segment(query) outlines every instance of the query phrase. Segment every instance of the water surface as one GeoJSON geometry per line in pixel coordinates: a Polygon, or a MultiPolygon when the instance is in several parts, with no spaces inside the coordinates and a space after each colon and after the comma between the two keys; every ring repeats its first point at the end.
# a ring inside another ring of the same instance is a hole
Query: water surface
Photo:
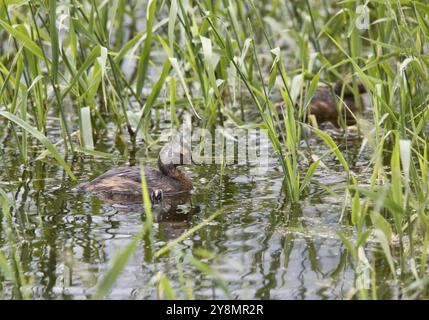
{"type": "MultiPolygon", "coordinates": [[[[142,240],[108,297],[114,299],[155,299],[159,297],[155,283],[161,275],[166,276],[179,298],[187,298],[181,278],[184,278],[194,297],[204,299],[238,298],[263,299],[343,299],[349,296],[355,280],[355,273],[351,258],[338,236],[339,231],[349,233],[347,207],[343,208],[343,192],[339,188],[346,184],[346,176],[341,166],[332,154],[323,161],[327,165],[318,169],[307,195],[297,206],[291,206],[282,191],[283,173],[272,151],[268,169],[264,175],[251,175],[252,164],[227,166],[221,175],[220,165],[186,166],[186,170],[194,181],[195,189],[189,202],[175,206],[154,205],[155,222],[151,239],[142,240]],[[176,246],[173,250],[157,259],[153,259],[153,253],[217,211],[223,212],[220,216],[176,246]],[[210,266],[217,277],[210,276],[197,268],[190,258],[195,257],[210,266]],[[226,282],[227,290],[216,284],[217,279],[226,282]],[[210,253],[210,257],[200,256],[201,248],[210,253]],[[336,190],[337,196],[326,192],[326,187],[336,190]],[[340,219],[344,208],[345,218],[340,219]]],[[[98,279],[103,276],[115,254],[125,246],[140,229],[146,218],[142,206],[113,203],[88,194],[70,192],[76,184],[49,157],[30,163],[28,167],[21,166],[13,140],[2,122],[1,127],[0,185],[14,199],[16,206],[12,211],[14,222],[19,225],[19,238],[22,243],[21,259],[25,274],[31,279],[29,289],[35,299],[82,299],[90,296],[98,279]]],[[[72,159],[72,168],[79,182],[89,181],[112,167],[130,164],[129,156],[119,157],[125,146],[113,131],[99,135],[95,145],[96,150],[118,155],[111,160],[85,155],[72,159]]],[[[369,157],[368,152],[358,153],[362,142],[353,132],[346,140],[342,132],[332,131],[354,172],[364,177],[369,157]]],[[[143,145],[137,146],[135,162],[142,161],[145,166],[155,166],[161,143],[150,149],[143,145]]],[[[312,136],[309,143],[314,153],[320,156],[328,149],[318,140],[312,136]]],[[[52,141],[60,141],[58,123],[53,119],[50,124],[49,134],[52,141]]],[[[13,286],[4,281],[5,298],[14,297],[13,286]]],[[[39,154],[42,149],[34,140],[30,151],[39,154]]],[[[0,247],[7,247],[7,240],[0,234],[0,247]]],[[[162,130],[158,128],[152,132],[156,138],[162,130]]]]}

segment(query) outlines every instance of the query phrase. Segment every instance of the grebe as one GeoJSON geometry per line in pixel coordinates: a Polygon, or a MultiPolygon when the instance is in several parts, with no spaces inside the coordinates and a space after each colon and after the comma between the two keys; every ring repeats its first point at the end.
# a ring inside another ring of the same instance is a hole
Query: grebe
{"type": "MultiPolygon", "coordinates": [[[[354,92],[348,87],[352,84],[345,85],[343,94],[343,81],[337,81],[334,87],[335,96],[342,97],[342,101],[332,95],[332,92],[329,87],[318,87],[314,93],[308,107],[308,113],[314,115],[319,125],[328,122],[332,123],[336,128],[340,128],[339,117],[343,119],[346,125],[349,126],[356,124],[355,114],[356,114],[364,110],[365,106],[363,99],[360,96],[360,109],[357,104],[356,106],[354,92]],[[340,100],[340,112],[338,112],[336,100],[340,100]]],[[[357,89],[360,94],[368,92],[362,83],[358,82],[357,89]]],[[[282,120],[281,104],[279,105],[279,114],[282,120]]]]}
{"type": "MultiPolygon", "coordinates": [[[[193,188],[192,182],[185,172],[179,169],[178,166],[184,164],[193,163],[191,153],[188,149],[175,142],[170,142],[161,149],[158,159],[158,170],[154,168],[145,168],[144,171],[149,193],[152,201],[160,200],[164,197],[172,197],[189,193],[193,188]]],[[[112,169],[104,173],[90,182],[79,185],[76,189],[91,192],[107,195],[114,199],[117,196],[123,199],[127,197],[131,199],[141,198],[142,191],[140,167],[120,167],[112,169]]]]}

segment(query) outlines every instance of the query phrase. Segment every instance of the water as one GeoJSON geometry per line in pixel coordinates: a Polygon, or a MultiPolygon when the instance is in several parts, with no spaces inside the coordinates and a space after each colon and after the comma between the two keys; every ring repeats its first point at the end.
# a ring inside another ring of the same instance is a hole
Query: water
{"type": "MultiPolygon", "coordinates": [[[[107,298],[114,299],[154,299],[158,297],[155,282],[160,275],[166,276],[179,297],[187,298],[180,279],[180,268],[195,298],[204,299],[238,298],[279,299],[346,299],[354,285],[355,273],[351,258],[337,235],[337,231],[350,232],[346,218],[340,221],[343,204],[343,193],[334,196],[326,192],[323,186],[334,188],[344,185],[346,177],[335,156],[328,156],[324,161],[328,167],[318,169],[308,195],[296,206],[290,207],[282,191],[283,174],[276,158],[271,156],[267,172],[263,175],[250,175],[251,165],[228,165],[221,176],[218,165],[189,166],[185,168],[194,182],[195,190],[189,202],[170,207],[154,206],[155,221],[152,241],[142,240],[107,298]],[[221,209],[223,214],[176,246],[173,250],[157,259],[153,259],[154,252],[221,209]],[[227,290],[223,290],[212,277],[198,269],[190,257],[196,257],[208,265],[227,286],[227,290]],[[200,256],[201,248],[210,253],[210,258],[200,256]]],[[[51,158],[34,162],[27,168],[20,165],[14,143],[4,127],[0,132],[2,147],[0,159],[0,185],[17,203],[12,212],[14,221],[19,227],[19,239],[22,243],[21,257],[25,275],[31,280],[28,288],[35,299],[82,299],[90,296],[98,279],[105,273],[114,255],[127,244],[140,229],[145,219],[142,206],[110,203],[88,194],[77,194],[69,191],[78,183],[70,180],[51,158]]],[[[126,159],[108,160],[87,156],[73,158],[72,168],[80,183],[88,181],[114,166],[127,164],[126,159]]],[[[341,147],[355,173],[363,175],[369,158],[368,151],[358,156],[361,141],[352,137],[341,147]]],[[[95,150],[112,153],[121,148],[112,131],[98,137],[95,150]]],[[[155,166],[159,145],[149,150],[141,145],[135,154],[147,166],[155,166]]],[[[49,136],[52,141],[60,141],[58,123],[53,120],[50,124],[49,136]]],[[[314,136],[310,141],[314,152],[320,156],[327,150],[314,136]]],[[[11,284],[5,281],[3,290],[5,298],[16,297],[11,284]]],[[[4,249],[9,243],[0,232],[0,247],[4,249]]],[[[41,147],[34,143],[31,152],[40,153],[41,147]]]]}

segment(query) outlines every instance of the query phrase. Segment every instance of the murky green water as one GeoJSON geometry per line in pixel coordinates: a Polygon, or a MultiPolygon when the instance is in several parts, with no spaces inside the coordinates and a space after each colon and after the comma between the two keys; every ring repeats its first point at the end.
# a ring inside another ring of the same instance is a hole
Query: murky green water
{"type": "MultiPolygon", "coordinates": [[[[228,298],[227,294],[206,272],[202,272],[188,258],[204,249],[214,254],[209,258],[201,258],[226,284],[231,298],[291,299],[345,299],[354,285],[355,273],[351,258],[337,235],[338,231],[349,232],[347,218],[340,221],[343,203],[342,191],[335,196],[326,192],[325,187],[335,188],[344,184],[346,177],[333,155],[325,159],[326,168],[319,167],[309,194],[298,206],[292,207],[286,203],[282,190],[283,174],[273,154],[265,175],[253,175],[249,173],[252,165],[228,165],[221,176],[218,165],[190,166],[185,168],[194,181],[195,190],[189,202],[175,206],[165,207],[158,205],[154,207],[155,220],[152,241],[143,239],[108,297],[113,299],[157,298],[156,279],[161,273],[166,276],[179,297],[186,298],[180,278],[184,276],[195,298],[210,299],[228,298]],[[170,252],[155,260],[152,253],[219,210],[223,210],[220,216],[179,244],[170,252]]],[[[12,211],[14,222],[19,226],[18,234],[22,244],[21,257],[25,275],[31,278],[30,290],[33,297],[39,299],[80,299],[89,297],[96,282],[106,272],[113,255],[127,244],[140,229],[145,218],[142,207],[110,203],[88,194],[77,194],[69,192],[76,184],[49,158],[31,163],[27,169],[21,166],[10,131],[0,122],[0,185],[15,200],[16,206],[12,211]]],[[[87,181],[115,166],[128,164],[129,157],[115,161],[88,156],[72,159],[73,171],[81,182],[87,181]]],[[[362,140],[352,138],[342,141],[342,149],[355,173],[362,175],[368,160],[368,153],[358,155],[362,140]]],[[[109,153],[122,153],[124,147],[115,131],[98,135],[95,149],[109,153]]],[[[156,166],[156,159],[160,146],[154,147],[148,152],[144,145],[136,151],[136,158],[142,158],[145,165],[156,166]]],[[[50,124],[49,137],[53,141],[59,141],[57,120],[53,119],[50,124]]],[[[313,152],[321,156],[326,150],[321,142],[311,138],[313,152]]],[[[3,281],[4,298],[14,297],[13,285],[3,281]]],[[[0,248],[9,245],[0,231],[0,248]]],[[[39,154],[41,149],[33,140],[32,152],[39,154]]],[[[386,297],[393,295],[386,286],[386,297]]]]}

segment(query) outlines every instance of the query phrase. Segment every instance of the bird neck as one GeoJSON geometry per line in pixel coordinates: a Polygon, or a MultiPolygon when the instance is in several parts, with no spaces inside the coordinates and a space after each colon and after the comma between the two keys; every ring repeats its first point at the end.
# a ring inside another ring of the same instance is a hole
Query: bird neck
{"type": "Polygon", "coordinates": [[[158,166],[160,170],[163,174],[172,178],[180,182],[183,186],[186,191],[189,191],[193,189],[193,185],[191,180],[186,174],[186,173],[178,168],[173,164],[168,164],[168,165],[163,163],[159,157],[158,159],[158,166]]]}

